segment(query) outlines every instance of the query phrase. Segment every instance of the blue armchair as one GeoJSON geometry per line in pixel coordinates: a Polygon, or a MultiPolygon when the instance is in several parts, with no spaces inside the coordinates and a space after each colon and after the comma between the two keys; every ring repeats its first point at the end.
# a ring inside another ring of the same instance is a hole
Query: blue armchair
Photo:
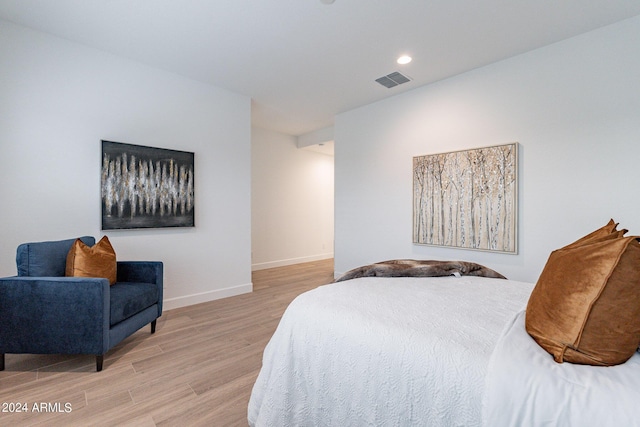
{"type": "MultiPolygon", "coordinates": [[[[151,323],[151,333],[155,333],[156,319],[162,315],[163,287],[163,262],[130,261],[117,263],[117,282],[111,286],[106,278],[65,277],[66,256],[76,239],[22,244],[17,249],[17,276],[0,278],[0,371],[5,369],[5,354],[23,353],[38,354],[96,354],[96,369],[101,372],[105,353],[117,344],[147,324],[151,323]]],[[[80,239],[89,246],[94,246],[94,237],[86,236],[80,239]]]]}

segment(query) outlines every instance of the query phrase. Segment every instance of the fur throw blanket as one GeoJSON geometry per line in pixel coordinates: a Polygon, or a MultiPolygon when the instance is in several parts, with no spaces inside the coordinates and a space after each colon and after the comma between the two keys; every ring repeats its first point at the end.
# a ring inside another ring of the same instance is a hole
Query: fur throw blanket
{"type": "Polygon", "coordinates": [[[506,279],[503,275],[482,265],[471,262],[459,261],[414,260],[390,260],[360,267],[354,269],[349,271],[335,281],[338,282],[361,277],[434,277],[456,275],[479,276],[506,279]]]}

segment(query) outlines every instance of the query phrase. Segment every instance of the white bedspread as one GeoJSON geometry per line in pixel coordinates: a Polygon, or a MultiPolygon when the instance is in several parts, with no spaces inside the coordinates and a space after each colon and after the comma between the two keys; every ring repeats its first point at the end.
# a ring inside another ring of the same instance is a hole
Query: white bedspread
{"type": "Polygon", "coordinates": [[[612,367],[597,367],[565,363],[559,364],[526,333],[525,326],[525,312],[521,311],[507,325],[497,344],[488,369],[483,413],[484,423],[487,427],[536,426],[640,426],[640,354],[636,354],[624,364],[612,367]]]}
{"type": "Polygon", "coordinates": [[[525,305],[533,284],[476,277],[445,278],[361,278],[320,287],[297,297],[287,309],[263,356],[263,366],[254,386],[248,409],[249,425],[256,426],[479,426],[482,421],[482,398],[489,359],[505,324],[525,305]]]}

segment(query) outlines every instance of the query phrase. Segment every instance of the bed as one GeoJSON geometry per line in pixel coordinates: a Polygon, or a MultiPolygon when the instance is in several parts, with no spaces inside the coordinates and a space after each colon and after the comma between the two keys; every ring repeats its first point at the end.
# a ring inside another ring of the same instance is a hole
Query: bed
{"type": "Polygon", "coordinates": [[[248,406],[248,422],[253,426],[439,426],[628,425],[640,422],[640,405],[630,404],[640,401],[640,358],[638,353],[623,365],[607,368],[556,363],[524,330],[524,312],[533,284],[491,277],[457,275],[440,277],[360,277],[319,287],[297,297],[286,310],[276,331],[264,351],[262,368],[255,383],[248,406]],[[587,425],[574,420],[588,420],[587,425]]]}

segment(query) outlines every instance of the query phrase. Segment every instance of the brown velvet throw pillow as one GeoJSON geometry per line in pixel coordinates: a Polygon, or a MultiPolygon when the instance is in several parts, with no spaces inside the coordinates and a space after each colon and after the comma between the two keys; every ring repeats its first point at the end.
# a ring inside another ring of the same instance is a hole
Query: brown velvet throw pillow
{"type": "Polygon", "coordinates": [[[622,237],[627,230],[617,230],[613,219],[609,224],[569,245],[552,252],[529,299],[526,312],[526,330],[546,351],[553,355],[555,362],[608,366],[624,363],[633,355],[640,343],[640,244],[636,237],[622,237]]]}
{"type": "Polygon", "coordinates": [[[90,277],[107,278],[112,286],[116,281],[117,267],[115,251],[105,235],[101,240],[92,247],[88,246],[79,239],[75,241],[67,255],[65,275],[71,277],[90,277]]]}

